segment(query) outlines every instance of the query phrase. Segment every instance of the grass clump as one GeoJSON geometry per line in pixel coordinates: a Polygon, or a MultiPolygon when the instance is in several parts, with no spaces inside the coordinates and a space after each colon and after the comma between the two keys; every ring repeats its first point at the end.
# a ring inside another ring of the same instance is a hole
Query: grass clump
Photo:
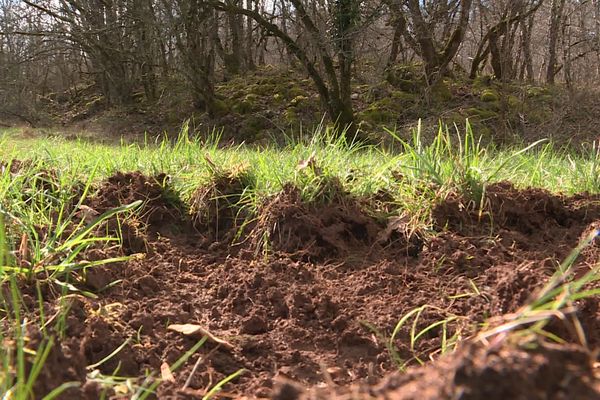
{"type": "Polygon", "coordinates": [[[190,211],[196,229],[209,232],[214,239],[222,239],[224,235],[232,230],[241,228],[247,216],[247,204],[256,181],[246,167],[242,165],[227,171],[222,169],[213,162],[207,154],[204,159],[208,168],[209,175],[208,182],[202,184],[192,193],[190,203],[190,211]]]}

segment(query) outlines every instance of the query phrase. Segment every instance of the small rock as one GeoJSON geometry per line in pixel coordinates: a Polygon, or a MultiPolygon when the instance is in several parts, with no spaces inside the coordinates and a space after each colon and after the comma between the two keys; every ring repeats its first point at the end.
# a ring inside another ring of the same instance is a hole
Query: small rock
{"type": "Polygon", "coordinates": [[[252,335],[265,333],[269,331],[269,327],[266,319],[262,316],[255,314],[253,314],[242,321],[242,326],[240,332],[243,334],[250,334],[252,335]]]}
{"type": "Polygon", "coordinates": [[[136,281],[136,285],[145,295],[149,295],[153,294],[159,290],[159,285],[155,278],[151,275],[147,275],[140,278],[136,281]]]}

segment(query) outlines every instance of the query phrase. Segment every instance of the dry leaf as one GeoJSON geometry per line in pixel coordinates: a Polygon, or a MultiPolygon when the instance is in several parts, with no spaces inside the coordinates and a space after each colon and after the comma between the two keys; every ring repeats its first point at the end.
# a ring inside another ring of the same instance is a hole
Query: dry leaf
{"type": "Polygon", "coordinates": [[[235,347],[230,343],[217,337],[210,332],[206,329],[199,325],[193,324],[172,324],[166,328],[183,334],[187,336],[206,336],[210,340],[224,347],[229,349],[233,349],[235,347]]]}
{"type": "Polygon", "coordinates": [[[164,381],[171,382],[175,382],[175,378],[170,369],[169,365],[165,362],[164,361],[161,365],[160,369],[161,373],[161,379],[164,381]]]}
{"type": "Polygon", "coordinates": [[[313,171],[314,174],[318,176],[322,175],[322,171],[320,167],[317,165],[316,158],[316,152],[313,151],[313,152],[308,159],[300,161],[297,166],[297,170],[300,171],[309,168],[313,171]]]}
{"type": "Polygon", "coordinates": [[[297,168],[300,170],[307,168],[315,164],[316,160],[315,161],[316,154],[314,151],[313,152],[308,159],[304,160],[301,160],[298,164],[297,168]]]}
{"type": "Polygon", "coordinates": [[[24,268],[31,266],[31,254],[29,248],[29,240],[28,235],[24,232],[22,235],[19,247],[17,253],[17,261],[18,265],[24,268]]]}
{"type": "Polygon", "coordinates": [[[99,212],[88,206],[84,205],[79,205],[78,209],[77,216],[84,220],[87,224],[88,223],[92,222],[95,218],[99,216],[100,214],[99,212]]]}
{"type": "Polygon", "coordinates": [[[342,368],[338,367],[330,367],[325,370],[332,378],[338,378],[343,376],[345,371],[342,368]]]}
{"type": "Polygon", "coordinates": [[[377,241],[383,243],[390,241],[394,233],[398,233],[402,236],[407,236],[410,232],[409,222],[410,222],[408,217],[403,215],[404,216],[397,216],[388,218],[388,223],[385,229],[378,234],[377,241]]]}
{"type": "Polygon", "coordinates": [[[118,384],[112,388],[116,395],[125,395],[129,394],[130,391],[128,386],[125,384],[118,384]]]}

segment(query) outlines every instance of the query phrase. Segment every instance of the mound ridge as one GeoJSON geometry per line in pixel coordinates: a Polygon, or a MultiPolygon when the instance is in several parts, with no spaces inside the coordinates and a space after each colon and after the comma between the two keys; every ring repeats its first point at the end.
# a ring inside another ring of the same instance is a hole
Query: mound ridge
{"type": "MultiPolygon", "coordinates": [[[[445,338],[470,336],[482,322],[519,309],[555,270],[555,260],[563,258],[600,219],[600,211],[593,196],[562,197],[531,190],[520,191],[503,183],[489,188],[489,205],[481,218],[478,210],[460,207],[459,200],[451,197],[434,211],[437,234],[418,244],[400,236],[395,245],[380,242],[389,226],[362,209],[359,202],[343,196],[321,205],[303,203],[296,188],[288,186],[277,196],[266,200],[256,220],[244,230],[246,251],[237,252],[230,245],[212,246],[219,240],[209,228],[154,234],[163,224],[192,219],[165,195],[164,178],[149,178],[136,173],[117,175],[102,184],[91,204],[99,211],[120,203],[144,198],[147,231],[140,232],[147,246],[144,256],[102,269],[110,279],[121,282],[102,291],[96,299],[82,297],[73,304],[66,328],[70,339],[62,343],[70,357],[87,366],[101,360],[130,338],[135,338],[98,370],[110,375],[118,365],[129,376],[142,376],[147,371],[159,371],[163,362],[171,365],[198,340],[167,329],[170,324],[196,324],[234,345],[230,349],[209,342],[180,369],[174,372],[174,381],[164,382],[157,388],[157,398],[191,398],[205,395],[207,388],[241,368],[247,371],[224,389],[233,397],[320,399],[358,394],[366,398],[491,398],[550,398],[596,398],[600,393],[591,355],[569,344],[558,348],[542,344],[534,351],[508,345],[495,348],[479,344],[464,344],[457,352],[429,366],[413,369],[408,374],[386,377],[398,369],[397,358],[408,365],[417,365],[417,360],[439,359],[443,338],[440,324],[411,344],[411,325],[420,330],[444,320],[445,338]],[[425,305],[421,314],[397,331],[394,341],[389,339],[400,318],[425,305]],[[265,236],[272,247],[268,257],[260,250],[265,236]],[[203,357],[199,368],[191,372],[196,357],[203,357]],[[330,385],[328,390],[300,389],[330,385]],[[288,381],[288,398],[280,386],[288,381]],[[419,251],[407,251],[407,247],[419,245],[419,251]]],[[[579,317],[587,333],[590,348],[598,347],[599,300],[595,297],[577,305],[579,317]]],[[[590,246],[578,261],[576,270],[586,272],[598,261],[599,246],[590,246]]],[[[52,364],[40,375],[40,387],[49,388],[56,379],[52,364]]],[[[96,392],[87,385],[68,393],[76,398],[96,392]]],[[[555,328],[567,342],[575,343],[577,339],[559,325],[555,328]]],[[[49,308],[57,306],[60,300],[47,299],[49,308]]],[[[85,384],[82,376],[71,377],[85,384]]],[[[228,229],[240,230],[232,223],[228,229]]]]}

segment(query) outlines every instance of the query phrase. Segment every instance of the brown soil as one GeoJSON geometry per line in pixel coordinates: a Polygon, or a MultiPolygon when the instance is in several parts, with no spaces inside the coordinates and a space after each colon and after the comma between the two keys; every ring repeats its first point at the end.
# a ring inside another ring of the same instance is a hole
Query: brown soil
{"type": "Polygon", "coordinates": [[[380,398],[395,400],[428,400],[461,399],[469,400],[482,399],[496,400],[515,399],[540,400],[551,399],[597,399],[600,388],[599,380],[595,376],[590,354],[577,346],[552,346],[547,344],[539,345],[529,350],[509,345],[491,349],[480,344],[469,344],[450,356],[442,358],[430,366],[411,369],[402,374],[397,373],[388,377],[380,384],[374,387],[362,386],[357,385],[351,388],[338,388],[334,387],[306,391],[290,382],[281,382],[276,389],[275,398],[295,398],[307,400],[316,400],[336,398],[341,400],[350,399],[354,400],[380,398]],[[285,395],[286,391],[290,393],[295,392],[295,396],[285,395]]]}
{"type": "MultiPolygon", "coordinates": [[[[517,190],[505,183],[488,188],[488,201],[483,213],[453,195],[439,205],[433,212],[437,234],[425,241],[407,237],[394,221],[378,221],[345,195],[325,205],[304,205],[292,186],[268,202],[234,250],[218,241],[211,221],[190,231],[178,204],[170,201],[164,177],[151,178],[138,174],[119,174],[105,182],[89,206],[99,211],[138,199],[147,200],[143,211],[145,254],[128,262],[89,271],[88,286],[97,290],[118,279],[121,283],[99,293],[99,299],[72,296],[66,336],[54,350],[38,382],[40,394],[66,380],[84,381],[80,366],[99,362],[129,338],[133,338],[118,354],[97,368],[104,373],[142,377],[146,371],[160,371],[162,363],[172,364],[199,339],[166,329],[169,324],[197,324],[232,344],[232,348],[209,341],[176,372],[174,382],[163,382],[157,390],[159,399],[200,399],[209,387],[241,368],[247,371],[224,389],[225,395],[295,399],[303,392],[296,387],[328,386],[328,391],[309,391],[306,398],[331,398],[334,393],[362,398],[425,399],[443,398],[599,399],[598,370],[592,368],[593,357],[578,347],[541,345],[529,351],[514,345],[488,346],[466,343],[454,355],[374,384],[398,368],[386,343],[400,318],[420,306],[427,305],[414,325],[419,330],[447,318],[447,336],[468,337],[479,323],[519,309],[555,270],[557,265],[600,220],[600,200],[593,196],[560,197],[538,190],[517,190]],[[191,373],[198,357],[203,357],[195,373],[191,373]],[[261,239],[270,239],[267,253],[261,239]]],[[[411,319],[397,334],[393,343],[399,358],[410,366],[440,355],[441,324],[410,346],[411,319]]],[[[600,348],[600,303],[597,297],[577,305],[590,349],[600,348]]],[[[576,265],[578,275],[587,271],[598,261],[599,247],[588,247],[576,265]]],[[[98,398],[100,387],[90,382],[62,398],[98,398]]],[[[573,344],[579,339],[560,323],[552,329],[573,344]]],[[[47,299],[49,310],[58,306],[58,300],[47,299]]],[[[240,231],[231,219],[226,227],[240,231]]]]}
{"type": "Polygon", "coordinates": [[[122,247],[125,254],[129,254],[152,251],[148,241],[166,233],[181,232],[185,225],[185,207],[170,187],[168,178],[164,173],[150,178],[139,172],[131,172],[129,173],[118,173],[110,177],[101,184],[94,196],[87,199],[84,206],[88,207],[85,211],[94,215],[99,215],[111,209],[139,201],[143,202],[135,217],[124,218],[108,221],[107,225],[110,234],[122,237],[122,247]]]}

